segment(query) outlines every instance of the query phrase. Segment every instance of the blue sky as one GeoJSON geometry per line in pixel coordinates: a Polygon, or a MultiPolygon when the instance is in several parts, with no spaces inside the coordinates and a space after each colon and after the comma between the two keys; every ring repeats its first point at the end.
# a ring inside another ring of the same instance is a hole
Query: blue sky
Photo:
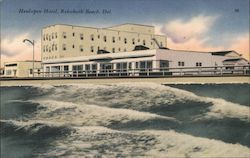
{"type": "MultiPolygon", "coordinates": [[[[106,27],[123,23],[134,23],[154,25],[157,27],[157,33],[165,34],[169,39],[170,46],[182,49],[187,49],[184,47],[190,47],[187,43],[192,44],[196,40],[200,42],[200,49],[204,48],[211,49],[231,49],[237,42],[241,42],[245,40],[249,40],[249,0],[1,0],[1,29],[2,49],[1,54],[3,59],[10,59],[18,56],[23,51],[15,52],[19,49],[12,49],[8,47],[14,46],[13,41],[24,34],[30,38],[39,40],[42,27],[53,24],[60,23],[99,27],[106,27]],[[103,15],[105,14],[41,14],[20,14],[19,9],[56,9],[60,12],[61,9],[81,9],[100,10],[104,9],[111,10],[111,14],[103,15]],[[178,34],[183,34],[183,29],[185,35],[189,36],[186,41],[174,40],[182,37],[178,34]],[[188,26],[185,28],[178,25],[188,26]],[[199,31],[194,31],[196,29],[199,31]]],[[[246,48],[239,53],[249,54],[249,49],[246,48]]],[[[29,51],[27,46],[22,48],[29,51]]]]}

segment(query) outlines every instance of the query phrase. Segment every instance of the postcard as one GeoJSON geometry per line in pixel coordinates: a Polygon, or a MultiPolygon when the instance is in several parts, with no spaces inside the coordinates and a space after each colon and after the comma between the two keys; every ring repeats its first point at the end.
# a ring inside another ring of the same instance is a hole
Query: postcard
{"type": "Polygon", "coordinates": [[[52,157],[112,157],[122,158],[129,157],[190,158],[204,157],[217,158],[226,158],[250,157],[250,111],[249,16],[249,0],[144,0],[39,0],[1,0],[0,5],[1,14],[0,19],[1,45],[0,92],[0,127],[1,158],[52,157]]]}

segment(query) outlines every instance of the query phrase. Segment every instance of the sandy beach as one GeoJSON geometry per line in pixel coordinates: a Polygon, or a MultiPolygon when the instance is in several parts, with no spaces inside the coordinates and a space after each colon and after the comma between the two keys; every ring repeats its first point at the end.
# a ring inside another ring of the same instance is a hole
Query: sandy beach
{"type": "Polygon", "coordinates": [[[141,82],[149,82],[163,84],[212,84],[233,83],[250,83],[250,77],[248,76],[239,76],[235,77],[183,77],[163,78],[115,78],[109,79],[111,78],[103,79],[58,79],[38,80],[10,80],[0,81],[1,82],[0,86],[18,86],[34,84],[49,84],[53,85],[70,84],[80,83],[103,84],[119,83],[124,82],[134,82],[132,83],[141,82]]]}

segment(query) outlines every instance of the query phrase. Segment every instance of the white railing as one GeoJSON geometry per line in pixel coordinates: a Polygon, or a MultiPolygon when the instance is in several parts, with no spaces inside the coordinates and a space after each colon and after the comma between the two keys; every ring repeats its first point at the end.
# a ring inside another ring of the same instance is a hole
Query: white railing
{"type": "Polygon", "coordinates": [[[61,78],[88,78],[109,77],[155,77],[176,76],[216,76],[237,75],[249,75],[250,73],[250,65],[247,65],[243,66],[229,66],[207,67],[193,67],[171,68],[160,68],[154,69],[150,68],[146,69],[131,69],[119,70],[115,69],[101,70],[87,70],[81,71],[83,70],[75,71],[77,70],[71,71],[48,72],[45,72],[35,73],[35,77],[55,78],[53,77],[61,78]]]}

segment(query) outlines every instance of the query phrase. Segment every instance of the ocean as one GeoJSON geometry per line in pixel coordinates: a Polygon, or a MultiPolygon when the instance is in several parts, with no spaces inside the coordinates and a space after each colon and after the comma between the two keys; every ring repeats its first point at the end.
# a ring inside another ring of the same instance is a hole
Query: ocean
{"type": "Polygon", "coordinates": [[[1,87],[1,158],[68,157],[117,157],[121,158],[130,157],[219,157],[250,157],[250,84],[188,84],[162,85],[154,83],[119,83],[117,84],[97,84],[33,85],[1,87]]]}

